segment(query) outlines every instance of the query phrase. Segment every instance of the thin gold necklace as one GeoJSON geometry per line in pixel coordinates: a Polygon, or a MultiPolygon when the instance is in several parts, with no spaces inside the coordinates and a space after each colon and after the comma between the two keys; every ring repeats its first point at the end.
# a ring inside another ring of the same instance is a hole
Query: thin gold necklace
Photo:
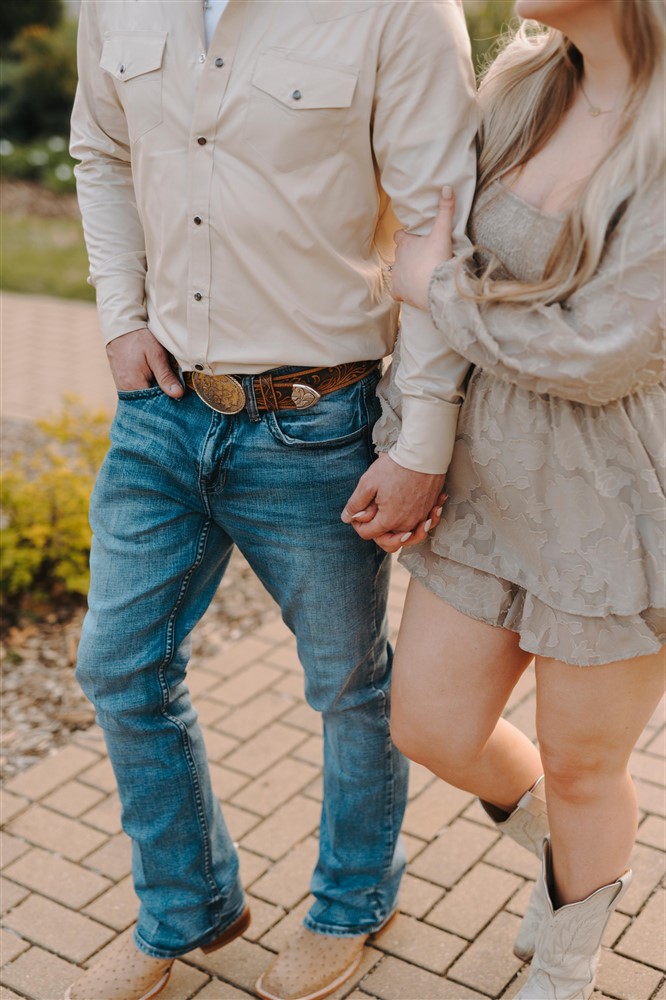
{"type": "Polygon", "coordinates": [[[609,114],[615,111],[615,106],[609,109],[602,109],[598,106],[593,104],[589,99],[584,89],[582,79],[579,82],[581,92],[588,106],[588,113],[593,117],[597,117],[605,114],[609,114]]]}

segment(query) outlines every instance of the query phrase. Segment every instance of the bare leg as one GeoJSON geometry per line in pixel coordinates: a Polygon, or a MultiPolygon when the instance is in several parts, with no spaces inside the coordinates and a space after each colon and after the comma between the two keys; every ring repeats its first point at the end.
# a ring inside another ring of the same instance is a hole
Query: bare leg
{"type": "Polygon", "coordinates": [[[636,834],[637,810],[635,790],[628,771],[629,755],[664,691],[664,656],[657,654],[619,663],[581,668],[549,659],[537,658],[537,728],[545,774],[551,832],[556,906],[583,899],[596,889],[613,881],[626,870],[636,834]]]}
{"type": "Polygon", "coordinates": [[[533,657],[519,648],[517,634],[482,623],[461,614],[414,579],[410,581],[393,667],[392,698],[392,735],[399,748],[409,757],[425,765],[443,779],[476,795],[508,812],[543,772],[538,751],[524,734],[500,717],[511,691],[533,657]]]}

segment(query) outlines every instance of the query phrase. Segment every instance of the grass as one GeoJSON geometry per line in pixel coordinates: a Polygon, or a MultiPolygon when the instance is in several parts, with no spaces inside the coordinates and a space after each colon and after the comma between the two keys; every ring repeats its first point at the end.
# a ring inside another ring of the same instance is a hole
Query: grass
{"type": "Polygon", "coordinates": [[[69,218],[47,218],[2,214],[0,218],[1,262],[1,287],[7,291],[94,301],[94,290],[87,284],[88,264],[80,221],[69,218]]]}

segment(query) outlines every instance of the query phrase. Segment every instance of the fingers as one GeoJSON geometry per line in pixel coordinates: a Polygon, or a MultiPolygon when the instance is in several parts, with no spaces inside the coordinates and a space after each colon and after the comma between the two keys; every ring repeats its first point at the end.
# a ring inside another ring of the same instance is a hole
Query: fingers
{"type": "Polygon", "coordinates": [[[441,492],[430,514],[430,518],[432,519],[432,526],[435,527],[441,519],[442,514],[445,501],[449,498],[447,492],[441,492]]]}
{"type": "Polygon", "coordinates": [[[150,386],[154,379],[166,394],[174,398],[179,398],[184,394],[184,390],[170,364],[169,355],[147,327],[142,327],[112,340],[106,348],[113,377],[118,390],[130,391],[150,386]]]}
{"type": "Polygon", "coordinates": [[[163,391],[173,398],[179,398],[183,396],[184,390],[171,366],[168,354],[160,344],[156,342],[147,353],[146,357],[155,379],[163,391]]]}
{"type": "Polygon", "coordinates": [[[455,194],[449,185],[444,185],[441,191],[439,203],[441,212],[455,209],[455,194]]]}
{"type": "Polygon", "coordinates": [[[408,546],[419,544],[424,541],[431,531],[437,527],[440,522],[443,511],[443,505],[448,496],[443,492],[438,498],[436,505],[433,507],[427,519],[421,522],[413,531],[410,538],[405,540],[403,545],[408,546]]]}
{"type": "Polygon", "coordinates": [[[355,526],[358,524],[363,524],[372,521],[376,515],[378,511],[377,505],[374,502],[370,502],[364,509],[351,515],[350,520],[347,521],[343,515],[342,520],[355,526]]]}
{"type": "Polygon", "coordinates": [[[360,523],[364,523],[373,519],[377,512],[377,507],[374,502],[375,492],[374,488],[365,485],[362,478],[347,502],[341,514],[341,519],[345,524],[360,523]]]}
{"type": "MultiPolygon", "coordinates": [[[[442,517],[444,503],[448,497],[443,491],[439,496],[435,505],[432,509],[428,518],[423,521],[411,531],[387,531],[374,536],[375,543],[386,552],[397,553],[401,548],[405,548],[420,544],[425,541],[431,531],[437,527],[442,517]]],[[[368,537],[365,530],[360,537],[368,537]]],[[[357,521],[352,524],[356,528],[357,521]]],[[[358,529],[357,533],[362,534],[358,529]]]]}
{"type": "Polygon", "coordinates": [[[387,532],[373,539],[380,548],[389,553],[394,554],[399,551],[403,544],[400,540],[400,536],[396,533],[391,532],[387,532]]]}
{"type": "Polygon", "coordinates": [[[451,238],[455,205],[455,197],[451,187],[445,185],[442,190],[439,201],[439,210],[430,235],[431,240],[437,244],[445,260],[451,256],[451,238]]]}

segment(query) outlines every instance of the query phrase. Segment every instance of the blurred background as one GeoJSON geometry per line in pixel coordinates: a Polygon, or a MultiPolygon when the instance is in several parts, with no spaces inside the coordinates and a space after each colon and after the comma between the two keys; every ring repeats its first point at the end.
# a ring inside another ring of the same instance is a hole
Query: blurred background
{"type": "MultiPolygon", "coordinates": [[[[75,203],[73,163],[68,153],[69,118],[76,85],[76,30],[77,0],[11,0],[0,6],[0,165],[3,182],[2,200],[3,288],[12,291],[94,301],[94,292],[86,283],[87,265],[75,203]]],[[[512,14],[513,0],[463,0],[477,67],[512,14]]]]}
{"type": "MultiPolygon", "coordinates": [[[[76,23],[79,0],[9,0],[0,6],[0,259],[2,298],[2,514],[3,549],[0,574],[3,599],[0,626],[3,677],[1,774],[13,775],[93,721],[93,712],[73,679],[73,668],[88,582],[89,529],[86,511],[92,484],[105,451],[115,396],[97,330],[93,289],[86,283],[87,261],[76,201],[72,159],[68,152],[69,119],[76,86],[76,23]]],[[[273,605],[241,558],[234,560],[207,618],[218,634],[239,638],[273,614],[273,605]]],[[[463,0],[476,64],[479,69],[512,14],[513,0],[463,0]]],[[[198,630],[194,652],[205,651],[206,627],[198,630]]]]}

